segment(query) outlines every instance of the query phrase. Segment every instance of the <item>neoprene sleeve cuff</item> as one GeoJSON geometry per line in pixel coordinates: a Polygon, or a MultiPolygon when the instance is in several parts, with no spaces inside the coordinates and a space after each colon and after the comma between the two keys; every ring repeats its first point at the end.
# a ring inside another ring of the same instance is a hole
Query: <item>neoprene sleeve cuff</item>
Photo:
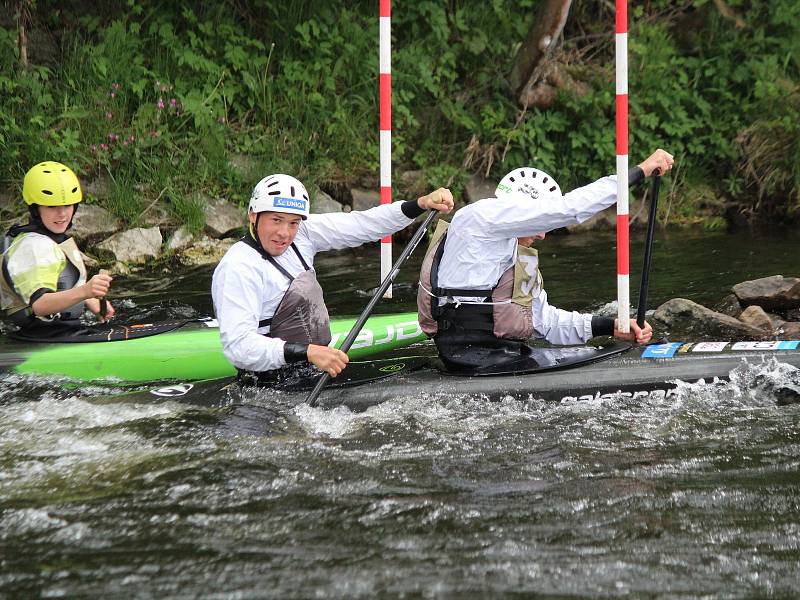
{"type": "Polygon", "coordinates": [[[414,219],[426,212],[425,209],[420,208],[417,201],[404,201],[401,205],[401,209],[405,216],[411,219],[414,219]]]}
{"type": "Polygon", "coordinates": [[[309,344],[303,343],[286,342],[284,346],[284,358],[287,364],[308,361],[307,352],[309,344]]]}
{"type": "Polygon", "coordinates": [[[644,179],[644,173],[642,169],[637,165],[629,170],[629,185],[632,185],[644,179]]]}
{"type": "Polygon", "coordinates": [[[591,320],[592,336],[595,337],[597,336],[614,335],[614,319],[609,317],[599,316],[593,315],[591,320]]]}
{"type": "Polygon", "coordinates": [[[32,295],[31,293],[30,299],[29,306],[31,306],[42,296],[48,293],[53,293],[56,291],[48,288],[38,288],[32,295]]]}

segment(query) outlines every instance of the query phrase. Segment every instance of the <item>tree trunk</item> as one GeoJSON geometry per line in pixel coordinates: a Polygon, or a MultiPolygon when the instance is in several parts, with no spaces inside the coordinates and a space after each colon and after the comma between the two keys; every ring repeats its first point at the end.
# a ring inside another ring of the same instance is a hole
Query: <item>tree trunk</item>
{"type": "Polygon", "coordinates": [[[17,9],[16,13],[18,28],[18,37],[17,41],[18,45],[20,63],[23,69],[28,69],[29,63],[27,49],[28,45],[26,31],[26,26],[30,21],[30,0],[20,0],[17,4],[17,9]]]}
{"type": "Polygon", "coordinates": [[[531,97],[535,95],[535,88],[542,80],[539,68],[550,54],[563,30],[569,11],[571,0],[542,0],[539,4],[537,14],[525,40],[516,55],[509,79],[514,95],[523,106],[527,106],[530,102],[531,97]]]}

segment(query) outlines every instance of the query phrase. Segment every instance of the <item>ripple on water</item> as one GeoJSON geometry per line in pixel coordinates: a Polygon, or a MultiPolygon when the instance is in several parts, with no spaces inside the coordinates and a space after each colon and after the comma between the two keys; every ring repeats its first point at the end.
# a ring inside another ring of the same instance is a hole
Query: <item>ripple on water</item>
{"type": "Polygon", "coordinates": [[[341,597],[538,594],[611,597],[788,594],[797,583],[800,442],[797,407],[776,407],[770,390],[793,377],[791,371],[776,365],[748,365],[736,370],[730,383],[680,384],[674,395],[555,404],[509,398],[495,404],[478,397],[428,396],[396,399],[361,413],[295,406],[285,397],[266,394],[232,397],[221,412],[170,404],[97,403],[88,398],[42,394],[37,402],[19,399],[3,406],[0,420],[2,539],[20,557],[1,581],[33,581],[52,595],[258,595],[267,589],[276,597],[341,597]],[[47,572],[43,564],[61,565],[47,572]]]}

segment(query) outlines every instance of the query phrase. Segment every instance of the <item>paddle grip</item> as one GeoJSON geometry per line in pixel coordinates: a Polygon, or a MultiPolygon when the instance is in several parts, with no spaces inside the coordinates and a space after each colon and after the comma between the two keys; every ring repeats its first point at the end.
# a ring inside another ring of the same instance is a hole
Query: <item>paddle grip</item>
{"type": "MultiPolygon", "coordinates": [[[[100,317],[104,320],[106,320],[106,316],[108,312],[108,300],[104,297],[99,298],[100,306],[99,304],[100,313],[100,317]]],[[[98,274],[106,275],[110,275],[109,271],[105,269],[101,269],[98,274]]]]}

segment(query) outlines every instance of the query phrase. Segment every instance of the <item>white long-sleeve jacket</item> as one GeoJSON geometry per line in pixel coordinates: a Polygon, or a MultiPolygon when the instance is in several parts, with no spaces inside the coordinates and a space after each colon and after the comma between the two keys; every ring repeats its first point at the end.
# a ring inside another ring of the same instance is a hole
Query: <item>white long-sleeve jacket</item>
{"type": "MultiPolygon", "coordinates": [[[[614,204],[617,198],[617,176],[607,176],[555,199],[532,200],[528,196],[493,198],[478,201],[457,211],[448,228],[447,241],[438,272],[438,285],[443,288],[466,289],[487,289],[496,285],[500,277],[516,260],[517,238],[530,236],[585,221],[594,214],[614,204]]],[[[583,343],[592,337],[591,323],[592,315],[558,309],[548,303],[546,293],[543,289],[532,305],[533,324],[537,335],[554,344],[572,344],[583,343]]],[[[455,298],[464,301],[480,301],[480,298],[455,298]]]]}
{"type": "MultiPolygon", "coordinates": [[[[215,269],[212,280],[212,297],[218,322],[224,353],[228,360],[241,370],[264,371],[285,366],[284,340],[264,336],[269,330],[268,326],[259,328],[258,322],[273,316],[290,284],[286,277],[251,247],[243,243],[236,243],[228,251],[215,269]]],[[[355,247],[367,242],[376,241],[401,229],[414,222],[401,211],[402,201],[364,211],[345,213],[313,214],[300,224],[294,243],[308,265],[312,267],[315,254],[322,251],[355,247]]],[[[294,277],[305,269],[292,249],[288,249],[275,260],[294,277]]]]}

